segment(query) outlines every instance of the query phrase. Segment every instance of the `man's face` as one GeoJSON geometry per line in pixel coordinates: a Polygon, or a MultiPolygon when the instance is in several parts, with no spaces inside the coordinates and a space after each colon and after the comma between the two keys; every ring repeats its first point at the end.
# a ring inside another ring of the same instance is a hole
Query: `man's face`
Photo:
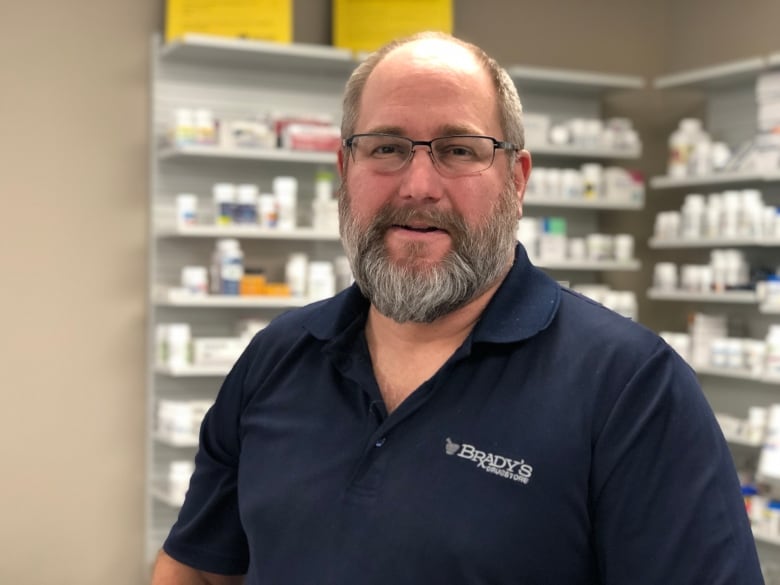
{"type": "MultiPolygon", "coordinates": [[[[340,199],[342,237],[358,283],[381,313],[400,322],[415,321],[428,322],[464,304],[494,283],[505,272],[511,258],[529,163],[522,159],[510,173],[507,157],[516,153],[498,150],[492,167],[480,173],[444,178],[434,166],[426,148],[420,146],[411,161],[400,171],[388,174],[376,173],[348,159],[340,199]]],[[[379,64],[368,79],[362,98],[356,133],[385,132],[423,141],[454,134],[488,135],[503,140],[492,82],[470,54],[456,45],[426,41],[401,47],[379,64]]]]}

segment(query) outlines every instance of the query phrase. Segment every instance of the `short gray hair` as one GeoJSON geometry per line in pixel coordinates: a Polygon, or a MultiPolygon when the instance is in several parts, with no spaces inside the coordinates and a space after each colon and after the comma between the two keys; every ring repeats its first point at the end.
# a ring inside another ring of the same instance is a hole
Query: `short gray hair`
{"type": "MultiPolygon", "coordinates": [[[[378,64],[394,50],[412,42],[428,39],[437,39],[451,42],[468,50],[477,60],[492,79],[496,92],[499,108],[499,122],[504,135],[503,140],[511,142],[520,148],[524,148],[524,131],[521,102],[515,85],[508,73],[497,62],[478,46],[441,32],[423,32],[414,35],[394,40],[369,55],[354,71],[347,82],[343,100],[343,113],[341,127],[342,138],[347,138],[355,133],[362,94],[368,78],[378,64]]],[[[515,157],[509,157],[512,161],[515,157]]]]}

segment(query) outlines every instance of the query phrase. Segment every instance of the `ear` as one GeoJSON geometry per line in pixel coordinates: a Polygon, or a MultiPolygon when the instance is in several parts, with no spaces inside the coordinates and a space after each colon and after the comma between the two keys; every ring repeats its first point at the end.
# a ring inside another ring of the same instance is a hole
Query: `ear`
{"type": "Polygon", "coordinates": [[[513,171],[514,173],[513,181],[517,192],[518,202],[518,219],[522,218],[523,212],[523,204],[526,186],[530,176],[532,165],[531,154],[524,149],[517,152],[516,159],[513,171]]]}
{"type": "Polygon", "coordinates": [[[345,154],[345,150],[342,146],[337,153],[337,168],[340,180],[343,180],[345,172],[344,166],[345,158],[344,160],[345,154]]]}

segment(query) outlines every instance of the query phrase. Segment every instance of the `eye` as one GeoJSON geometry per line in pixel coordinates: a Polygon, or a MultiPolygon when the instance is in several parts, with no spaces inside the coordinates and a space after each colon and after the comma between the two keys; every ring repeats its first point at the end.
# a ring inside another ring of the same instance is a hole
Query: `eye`
{"type": "Polygon", "coordinates": [[[374,147],[371,153],[372,156],[391,156],[402,153],[403,149],[401,144],[393,143],[383,143],[385,144],[380,144],[374,147]]]}
{"type": "Polygon", "coordinates": [[[365,137],[360,140],[358,147],[365,158],[382,159],[389,158],[393,159],[404,158],[408,156],[410,147],[405,141],[388,137],[372,136],[374,137],[365,137]]]}
{"type": "Polygon", "coordinates": [[[461,141],[445,141],[437,146],[436,151],[436,155],[441,158],[460,159],[469,159],[469,160],[477,158],[477,154],[473,146],[467,142],[461,141]]]}

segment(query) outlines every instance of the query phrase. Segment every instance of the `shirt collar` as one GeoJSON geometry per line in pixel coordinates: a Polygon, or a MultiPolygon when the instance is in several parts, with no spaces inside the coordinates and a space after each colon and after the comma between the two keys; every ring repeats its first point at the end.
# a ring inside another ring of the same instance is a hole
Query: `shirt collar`
{"type": "MultiPolygon", "coordinates": [[[[547,327],[552,321],[559,305],[561,295],[560,286],[555,281],[531,264],[523,246],[518,243],[515,250],[515,257],[512,267],[486,308],[473,333],[473,342],[509,343],[529,338],[547,327]]],[[[313,312],[305,324],[308,331],[318,339],[327,340],[335,338],[358,319],[365,320],[369,306],[368,300],[364,297],[357,286],[353,284],[333,298],[320,304],[319,310],[313,312]]]]}

